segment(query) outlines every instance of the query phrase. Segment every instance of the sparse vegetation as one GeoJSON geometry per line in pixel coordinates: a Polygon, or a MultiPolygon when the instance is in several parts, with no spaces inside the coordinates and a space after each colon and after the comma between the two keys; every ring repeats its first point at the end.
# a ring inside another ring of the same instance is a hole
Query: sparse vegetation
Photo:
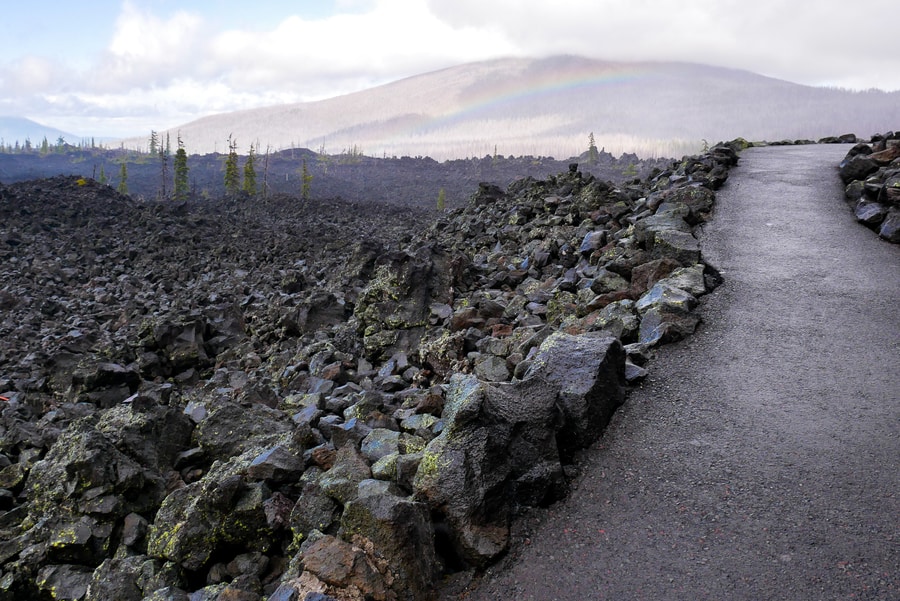
{"type": "Polygon", "coordinates": [[[309,200],[311,183],[313,176],[308,172],[306,159],[302,160],[301,188],[301,198],[305,201],[309,200]]]}
{"type": "Polygon", "coordinates": [[[255,163],[255,150],[253,145],[251,144],[249,151],[249,153],[244,165],[242,190],[252,197],[257,194],[257,189],[255,163]]]}
{"type": "Polygon", "coordinates": [[[588,161],[592,164],[596,164],[599,159],[599,152],[596,145],[593,131],[589,135],[588,161]]]}
{"type": "Polygon", "coordinates": [[[121,164],[119,176],[119,183],[117,187],[117,191],[121,194],[128,194],[127,177],[128,179],[127,169],[127,165],[124,160],[121,164]]]}
{"type": "Polygon", "coordinates": [[[187,162],[187,155],[180,133],[177,138],[177,148],[174,161],[174,199],[177,201],[186,201],[190,195],[188,179],[189,170],[187,162]]]}
{"type": "Polygon", "coordinates": [[[240,175],[238,169],[238,164],[237,143],[230,134],[228,140],[228,154],[226,158],[224,180],[225,193],[231,195],[237,194],[240,188],[240,175]]]}

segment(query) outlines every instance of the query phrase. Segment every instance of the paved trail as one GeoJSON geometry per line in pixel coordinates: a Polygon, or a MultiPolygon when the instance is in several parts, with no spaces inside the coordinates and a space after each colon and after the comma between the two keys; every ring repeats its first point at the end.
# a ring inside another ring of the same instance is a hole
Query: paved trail
{"type": "Polygon", "coordinates": [[[514,550],[507,562],[486,575],[478,588],[461,596],[469,600],[801,600],[900,599],[900,249],[855,223],[845,203],[835,168],[848,146],[801,146],[746,150],[719,197],[715,216],[703,234],[704,255],[725,274],[726,283],[703,301],[701,330],[687,341],[664,348],[651,366],[652,378],[630,396],[601,441],[584,456],[579,486],[568,500],[551,508],[543,522],[527,533],[531,542],[514,550]]]}

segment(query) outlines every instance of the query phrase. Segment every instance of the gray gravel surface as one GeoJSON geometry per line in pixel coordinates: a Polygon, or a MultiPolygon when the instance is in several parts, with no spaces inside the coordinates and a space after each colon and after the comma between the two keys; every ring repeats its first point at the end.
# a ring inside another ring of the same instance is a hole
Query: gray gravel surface
{"type": "Polygon", "coordinates": [[[740,164],[718,196],[716,213],[703,235],[704,256],[725,275],[725,284],[703,301],[701,330],[687,341],[661,349],[644,386],[632,393],[601,440],[581,457],[579,483],[569,499],[517,524],[517,543],[505,561],[474,582],[449,585],[443,598],[545,600],[775,600],[900,599],[900,268],[900,250],[857,223],[843,201],[836,166],[849,147],[817,145],[751,149],[742,153],[740,164]]]}

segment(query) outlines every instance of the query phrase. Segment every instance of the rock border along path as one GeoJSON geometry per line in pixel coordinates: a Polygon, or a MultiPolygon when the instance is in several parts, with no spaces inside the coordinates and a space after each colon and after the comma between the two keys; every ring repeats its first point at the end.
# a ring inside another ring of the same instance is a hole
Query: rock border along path
{"type": "Polygon", "coordinates": [[[472,601],[491,599],[547,600],[900,599],[900,492],[900,323],[897,308],[900,297],[900,250],[854,222],[846,210],[836,168],[848,147],[840,144],[747,149],[719,195],[714,219],[704,228],[704,257],[724,272],[725,284],[703,300],[701,331],[662,352],[643,388],[633,392],[602,438],[583,458],[581,481],[570,498],[554,506],[503,565],[487,572],[476,589],[458,594],[472,601]]]}

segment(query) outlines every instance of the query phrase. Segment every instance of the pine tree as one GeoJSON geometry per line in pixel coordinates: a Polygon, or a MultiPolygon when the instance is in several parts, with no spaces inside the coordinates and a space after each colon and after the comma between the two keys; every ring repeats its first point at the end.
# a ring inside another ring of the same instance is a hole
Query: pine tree
{"type": "Polygon", "coordinates": [[[49,144],[47,139],[44,135],[41,145],[40,152],[43,156],[49,153],[49,144]]]}
{"type": "Polygon", "coordinates": [[[268,198],[269,189],[268,180],[268,163],[270,151],[270,146],[268,145],[264,156],[263,165],[263,185],[262,190],[264,198],[268,198]]]}
{"type": "Polygon", "coordinates": [[[596,163],[599,159],[599,152],[596,146],[595,141],[594,134],[592,131],[589,135],[589,142],[588,159],[590,163],[596,163]]]}
{"type": "Polygon", "coordinates": [[[446,193],[443,187],[439,191],[437,201],[437,211],[444,211],[446,207],[446,193]]]}
{"type": "Polygon", "coordinates": [[[119,183],[117,187],[117,191],[121,194],[128,194],[127,179],[127,167],[125,162],[123,161],[120,168],[120,179],[119,183]]]}
{"type": "Polygon", "coordinates": [[[159,153],[161,169],[160,176],[160,192],[159,199],[164,201],[167,197],[168,167],[169,153],[163,148],[159,153]]]}
{"type": "Polygon", "coordinates": [[[99,180],[98,180],[100,184],[105,185],[108,183],[108,179],[105,173],[105,170],[103,165],[101,165],[100,170],[99,180]]]}
{"type": "Polygon", "coordinates": [[[238,169],[238,157],[236,149],[237,145],[230,134],[228,141],[229,152],[225,162],[225,172],[224,179],[225,191],[227,195],[236,195],[240,188],[240,175],[238,169]]]}
{"type": "Polygon", "coordinates": [[[304,201],[309,200],[310,194],[310,186],[313,176],[308,172],[306,160],[304,159],[302,163],[301,188],[301,196],[304,201]]]}
{"type": "Polygon", "coordinates": [[[174,160],[174,197],[176,201],[186,201],[189,197],[189,182],[188,177],[189,169],[187,163],[187,154],[179,132],[177,139],[177,148],[174,160]]]}
{"type": "Polygon", "coordinates": [[[244,165],[243,176],[243,183],[242,190],[251,196],[255,196],[257,192],[255,164],[255,155],[254,146],[251,144],[248,157],[244,165]]]}
{"type": "Polygon", "coordinates": [[[156,156],[159,149],[159,141],[158,134],[155,130],[151,130],[151,133],[149,141],[149,152],[151,156],[156,156]]]}

